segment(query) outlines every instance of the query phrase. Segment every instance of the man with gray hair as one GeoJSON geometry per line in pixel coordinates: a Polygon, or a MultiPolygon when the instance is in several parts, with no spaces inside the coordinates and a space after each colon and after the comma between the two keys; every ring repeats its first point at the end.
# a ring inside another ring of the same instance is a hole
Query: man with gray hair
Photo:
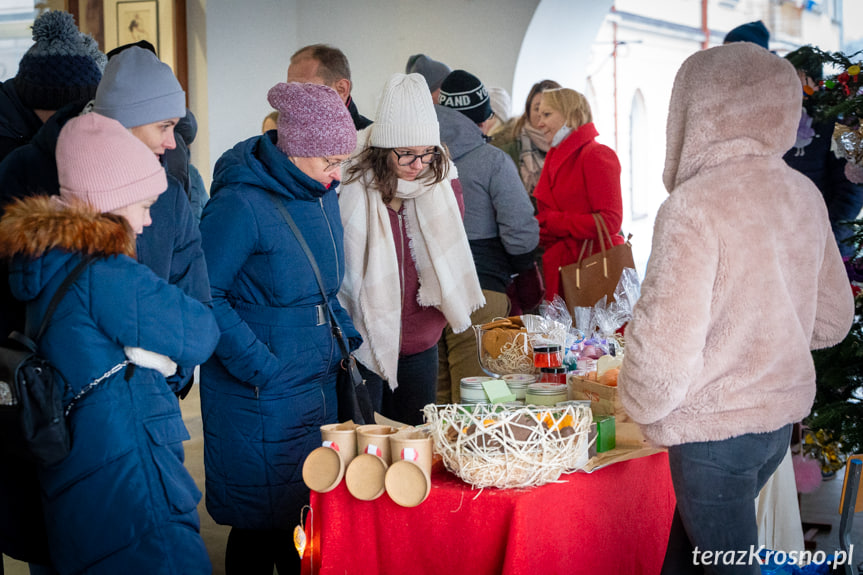
{"type": "Polygon", "coordinates": [[[346,105],[357,130],[361,130],[372,124],[371,120],[359,114],[351,96],[352,83],[349,63],[344,53],[337,48],[324,44],[315,44],[301,48],[292,55],[287,73],[287,82],[298,82],[325,85],[335,90],[346,105]]]}

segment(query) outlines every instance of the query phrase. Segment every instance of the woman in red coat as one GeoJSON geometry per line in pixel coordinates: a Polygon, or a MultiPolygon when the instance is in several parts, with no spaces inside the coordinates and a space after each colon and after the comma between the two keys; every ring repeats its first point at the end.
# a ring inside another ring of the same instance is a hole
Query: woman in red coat
{"type": "Polygon", "coordinates": [[[622,244],[624,239],[619,233],[622,221],[622,203],[620,181],[620,165],[614,150],[594,141],[598,134],[592,120],[590,107],[584,95],[570,89],[562,88],[543,92],[539,111],[540,117],[538,125],[552,146],[547,155],[534,195],[537,201],[538,219],[540,226],[540,244],[545,248],[543,263],[547,300],[561,292],[559,268],[577,261],[584,242],[593,240],[593,247],[585,252],[584,258],[600,251],[595,221],[591,214],[598,213],[603,218],[615,245],[622,244]]]}

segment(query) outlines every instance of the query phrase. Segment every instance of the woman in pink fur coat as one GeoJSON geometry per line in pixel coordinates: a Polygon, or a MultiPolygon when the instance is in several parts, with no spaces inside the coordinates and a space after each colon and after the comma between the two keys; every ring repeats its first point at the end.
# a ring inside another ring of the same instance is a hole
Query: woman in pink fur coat
{"type": "Polygon", "coordinates": [[[637,305],[626,333],[625,359],[618,379],[622,404],[650,440],[668,447],[677,505],[663,573],[760,573],[759,566],[744,558],[745,565],[706,565],[704,551],[746,553],[758,542],[754,499],[787,451],[792,423],[809,415],[815,392],[815,371],[809,350],[835,345],[850,331],[854,303],[822,197],[811,181],[785,164],[781,156],[794,144],[801,103],[800,84],[793,66],[753,43],[741,42],[697,52],[682,65],[674,82],[667,125],[667,152],[663,180],[670,195],[657,214],[651,256],[637,305]]]}
{"type": "Polygon", "coordinates": [[[544,91],[540,103],[538,128],[544,132],[551,146],[546,158],[534,194],[537,204],[537,216],[540,226],[540,244],[544,247],[543,264],[546,292],[545,299],[552,300],[555,294],[561,293],[559,267],[577,262],[583,243],[594,239],[592,250],[585,251],[584,258],[600,251],[595,221],[591,214],[598,213],[603,217],[614,245],[623,244],[624,238],[618,234],[622,221],[622,203],[620,183],[620,165],[614,150],[595,141],[598,133],[593,123],[589,104],[583,95],[571,89],[562,88],[544,91]]]}

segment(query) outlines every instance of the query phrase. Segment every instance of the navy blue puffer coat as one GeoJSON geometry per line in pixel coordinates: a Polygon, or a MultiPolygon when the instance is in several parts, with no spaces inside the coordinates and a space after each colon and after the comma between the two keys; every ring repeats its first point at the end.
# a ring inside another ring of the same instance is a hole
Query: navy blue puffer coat
{"type": "Polygon", "coordinates": [[[124,346],[138,347],[167,356],[186,369],[206,361],[217,343],[218,329],[211,310],[133,259],[132,231],[116,219],[94,214],[89,206],[72,209],[47,197],[33,197],[8,208],[0,226],[0,257],[16,256],[10,267],[10,283],[15,297],[27,303],[29,326],[38,326],[55,291],[85,252],[101,254],[69,289],[56,310],[40,343],[40,350],[65,379],[64,405],[72,405],[68,420],[72,436],[72,452],[61,463],[38,470],[52,563],[61,574],[210,574],[211,566],[201,537],[196,506],[201,494],[183,464],[183,441],[189,439],[176,398],[163,375],[153,369],[125,367],[124,346]]]}
{"type": "Polygon", "coordinates": [[[307,454],[321,443],[319,426],[337,421],[335,382],[340,352],[329,325],[321,294],[306,255],[270,198],[274,195],[289,210],[313,252],[323,278],[329,300],[346,334],[356,342],[359,335],[336,298],[344,273],[343,236],[334,181],[329,189],[304,174],[274,145],[275,131],[239,143],[217,161],[211,195],[201,221],[202,242],[208,267],[214,311],[222,334],[214,356],[201,368],[201,392],[205,445],[206,493],[207,510],[218,523],[249,529],[291,528],[299,519],[299,511],[309,498],[301,477],[301,466],[307,454]]]}

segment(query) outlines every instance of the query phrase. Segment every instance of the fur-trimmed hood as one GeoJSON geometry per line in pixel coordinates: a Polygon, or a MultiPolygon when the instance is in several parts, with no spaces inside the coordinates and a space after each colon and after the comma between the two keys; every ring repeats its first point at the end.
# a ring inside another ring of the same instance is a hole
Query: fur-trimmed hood
{"type": "Polygon", "coordinates": [[[666,158],[663,179],[666,189],[670,192],[699,172],[737,158],[748,156],[780,157],[794,145],[802,101],[802,88],[794,67],[787,61],[750,42],[738,42],[697,52],[684,62],[676,76],[670,101],[666,135],[666,158]],[[715,78],[716,70],[722,70],[723,78],[715,78]]]}
{"type": "Polygon", "coordinates": [[[135,234],[125,219],[119,216],[100,212],[83,202],[67,202],[55,196],[36,196],[18,200],[6,207],[5,214],[0,221],[0,258],[10,259],[16,256],[22,256],[33,259],[40,257],[52,249],[108,256],[113,255],[126,255],[135,259],[135,234]]]}
{"type": "Polygon", "coordinates": [[[5,214],[0,221],[0,258],[11,260],[9,281],[14,297],[23,302],[37,298],[43,289],[57,273],[61,273],[65,263],[77,253],[94,254],[98,256],[128,256],[135,259],[135,234],[125,219],[117,215],[100,213],[88,205],[78,202],[69,205],[56,196],[33,196],[18,200],[7,206],[5,214]]]}

